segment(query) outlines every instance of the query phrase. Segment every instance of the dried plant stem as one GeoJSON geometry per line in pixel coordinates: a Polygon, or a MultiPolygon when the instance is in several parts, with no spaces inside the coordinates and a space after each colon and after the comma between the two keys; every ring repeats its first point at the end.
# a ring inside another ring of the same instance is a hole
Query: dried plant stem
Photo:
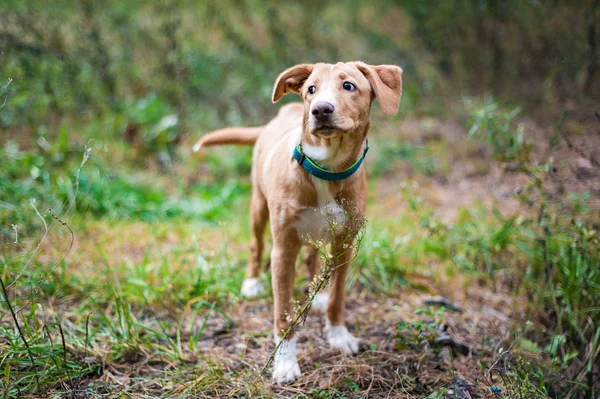
{"type": "MultiPolygon", "coordinates": [[[[272,362],[277,351],[282,344],[300,322],[304,320],[309,311],[316,296],[320,291],[328,285],[330,277],[326,278],[322,273],[314,278],[317,282],[314,291],[309,292],[308,297],[290,324],[289,328],[283,331],[283,335],[261,370],[261,374],[266,371],[266,369],[270,364],[272,362]]],[[[338,264],[331,272],[344,265],[349,262],[338,264]]]]}
{"type": "Polygon", "coordinates": [[[559,132],[561,136],[567,144],[568,148],[575,152],[582,157],[588,160],[591,164],[597,168],[600,168],[600,162],[597,160],[592,156],[587,154],[581,149],[573,144],[565,132],[561,130],[559,130],[559,132]]]}
{"type": "MultiPolygon", "coordinates": [[[[47,212],[54,219],[69,230],[71,237],[69,247],[62,257],[60,261],[52,268],[52,272],[59,266],[64,263],[66,259],[73,247],[75,238],[74,233],[70,226],[65,222],[56,216],[50,207],[47,212]]],[[[51,273],[48,273],[45,277],[38,282],[36,287],[32,291],[33,293],[29,299],[29,301],[15,311],[18,313],[28,306],[33,300],[33,295],[36,295],[39,291],[41,287],[47,280],[50,277],[51,273]]]]}
{"type": "Polygon", "coordinates": [[[297,325],[305,320],[317,294],[320,292],[328,285],[332,275],[335,270],[350,263],[356,255],[361,242],[363,229],[366,223],[364,216],[357,212],[354,204],[342,201],[342,205],[345,205],[345,220],[342,226],[326,215],[323,216],[327,222],[326,235],[333,241],[338,241],[334,244],[330,244],[337,253],[331,254],[328,250],[327,245],[327,241],[323,240],[316,241],[307,236],[306,241],[317,250],[323,264],[319,275],[315,276],[310,286],[308,296],[303,305],[295,307],[294,311],[295,317],[291,320],[290,325],[287,329],[283,331],[280,340],[262,368],[260,374],[264,373],[274,358],[280,347],[294,330],[297,325]],[[337,263],[339,260],[345,258],[347,254],[351,255],[346,262],[337,263]]]}
{"type": "Polygon", "coordinates": [[[31,207],[34,209],[38,217],[41,219],[44,226],[44,233],[35,248],[32,254],[28,258],[25,263],[25,264],[21,270],[13,280],[8,286],[8,289],[16,283],[33,260],[37,254],[42,244],[45,240],[48,234],[49,230],[48,226],[44,218],[40,213],[35,204],[35,199],[31,199],[30,202],[31,207]]]}

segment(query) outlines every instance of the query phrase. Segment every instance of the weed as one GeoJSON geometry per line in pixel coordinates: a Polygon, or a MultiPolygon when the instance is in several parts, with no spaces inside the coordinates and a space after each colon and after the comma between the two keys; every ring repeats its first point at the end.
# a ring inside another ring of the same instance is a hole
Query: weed
{"type": "Polygon", "coordinates": [[[344,209],[344,220],[338,221],[335,214],[327,213],[322,215],[327,225],[324,232],[324,238],[316,240],[309,236],[304,238],[317,252],[321,261],[320,273],[315,276],[309,287],[307,298],[303,304],[292,299],[292,315],[288,315],[289,327],[286,331],[281,331],[280,340],[263,368],[263,372],[268,366],[286,338],[293,333],[297,325],[305,321],[316,295],[328,285],[332,275],[336,269],[343,266],[352,261],[358,252],[363,236],[366,220],[353,203],[343,199],[340,204],[344,209]],[[334,240],[338,250],[333,254],[334,240]]]}
{"type": "Polygon", "coordinates": [[[528,164],[532,146],[531,141],[525,140],[524,127],[515,121],[521,110],[518,107],[511,110],[507,110],[496,102],[491,97],[486,97],[483,104],[479,106],[475,106],[472,100],[465,100],[465,106],[472,109],[468,124],[470,125],[469,136],[483,139],[491,145],[495,157],[504,162],[516,162],[520,165],[528,164]]]}
{"type": "Polygon", "coordinates": [[[399,143],[392,146],[386,145],[381,149],[373,168],[373,173],[377,176],[383,174],[387,171],[394,169],[393,166],[394,160],[403,160],[415,170],[420,173],[426,176],[432,176],[440,167],[438,161],[427,147],[405,143],[399,143]]]}
{"type": "Polygon", "coordinates": [[[490,217],[481,209],[466,209],[461,212],[458,221],[451,226],[447,226],[431,215],[426,215],[421,221],[421,226],[429,232],[428,238],[432,241],[429,245],[432,252],[443,258],[450,257],[459,269],[464,272],[471,273],[486,272],[492,279],[498,271],[506,270],[511,259],[510,255],[519,243],[519,239],[522,233],[519,223],[523,223],[515,216],[505,219],[496,209],[492,213],[495,219],[489,223],[481,223],[481,219],[490,217]]]}
{"type": "Polygon", "coordinates": [[[442,388],[440,389],[439,389],[427,396],[426,399],[442,399],[446,398],[447,388],[442,388]]]}
{"type": "MultiPolygon", "coordinates": [[[[572,384],[569,388],[569,395],[584,391],[593,392],[593,364],[598,359],[600,351],[596,350],[600,312],[596,305],[600,300],[600,249],[594,218],[586,218],[588,196],[584,193],[550,194],[546,188],[548,174],[553,168],[551,159],[543,166],[530,161],[531,144],[524,142],[522,129],[514,126],[518,110],[506,111],[492,100],[488,100],[473,112],[471,132],[487,138],[499,160],[517,162],[519,171],[529,176],[531,182],[519,192],[518,197],[534,216],[520,219],[517,225],[515,219],[510,219],[484,247],[496,248],[494,259],[501,258],[500,254],[510,248],[510,255],[520,255],[526,259],[526,267],[519,267],[514,263],[506,269],[520,280],[529,297],[528,315],[537,317],[543,327],[533,333],[537,337],[536,342],[547,342],[546,352],[552,362],[570,376],[572,384]]],[[[537,374],[540,389],[553,390],[553,377],[542,372],[537,374]]],[[[556,146],[556,142],[550,142],[547,154],[556,146]]],[[[564,119],[555,128],[559,133],[564,119]]]]}
{"type": "Polygon", "coordinates": [[[128,120],[126,135],[127,140],[140,146],[143,150],[145,155],[151,154],[156,155],[163,166],[168,167],[172,162],[172,158],[174,154],[175,146],[180,141],[180,134],[181,124],[178,117],[174,112],[169,104],[162,98],[156,94],[152,93],[142,99],[126,104],[124,112],[128,120]]]}
{"type": "Polygon", "coordinates": [[[425,346],[423,345],[433,346],[438,332],[444,323],[443,315],[446,309],[442,307],[437,310],[431,307],[426,309],[422,308],[416,309],[414,315],[423,315],[422,319],[413,320],[409,322],[403,321],[397,324],[396,328],[399,333],[390,338],[401,341],[396,345],[396,349],[404,349],[425,346]]]}
{"type": "MultiPolygon", "coordinates": [[[[491,365],[485,373],[484,378],[491,392],[498,398],[526,398],[545,399],[549,398],[548,393],[543,383],[544,379],[539,377],[545,374],[540,368],[539,360],[531,357],[525,356],[521,353],[516,355],[513,353],[516,342],[514,342],[508,349],[500,348],[496,357],[491,365]],[[543,382],[540,388],[540,382],[543,382]]],[[[563,390],[567,386],[566,381],[555,381],[563,390]]]]}
{"type": "Polygon", "coordinates": [[[399,287],[406,286],[409,282],[405,276],[409,266],[401,262],[402,257],[407,253],[407,246],[412,237],[411,235],[394,236],[389,229],[384,229],[367,226],[365,237],[362,243],[361,249],[351,267],[348,284],[350,285],[357,281],[364,287],[374,292],[383,291],[387,293],[391,293],[399,287]]]}
{"type": "MultiPolygon", "coordinates": [[[[118,172],[108,167],[97,158],[92,158],[82,174],[81,169],[80,153],[76,153],[74,149],[59,138],[55,143],[40,147],[34,151],[22,151],[15,142],[9,141],[0,152],[0,157],[7,161],[6,168],[0,169],[0,223],[4,238],[13,235],[11,225],[17,225],[22,234],[29,235],[39,227],[34,214],[19,211],[33,198],[42,201],[45,207],[61,210],[64,204],[81,214],[112,219],[129,219],[149,221],[156,221],[177,218],[184,218],[208,221],[223,219],[226,213],[223,209],[236,202],[242,193],[248,192],[247,185],[232,181],[219,184],[193,186],[185,197],[168,195],[163,188],[149,182],[133,173],[118,172]],[[80,190],[79,201],[73,201],[74,194],[80,190]]],[[[83,149],[86,163],[89,156],[89,147],[83,149]]]]}

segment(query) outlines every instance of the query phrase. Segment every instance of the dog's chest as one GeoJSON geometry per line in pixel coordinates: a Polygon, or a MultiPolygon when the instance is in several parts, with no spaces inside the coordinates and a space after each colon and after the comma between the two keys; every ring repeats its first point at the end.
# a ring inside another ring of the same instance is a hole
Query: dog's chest
{"type": "Polygon", "coordinates": [[[318,241],[330,238],[337,234],[340,228],[344,225],[346,214],[343,208],[336,201],[330,191],[328,182],[313,177],[312,179],[318,198],[317,207],[308,207],[301,211],[299,217],[294,223],[300,238],[307,242],[314,241],[318,241]]]}

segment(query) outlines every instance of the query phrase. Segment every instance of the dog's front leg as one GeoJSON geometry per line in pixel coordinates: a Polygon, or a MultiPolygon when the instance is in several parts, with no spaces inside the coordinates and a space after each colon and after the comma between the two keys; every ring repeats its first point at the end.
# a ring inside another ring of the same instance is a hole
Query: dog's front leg
{"type": "Polygon", "coordinates": [[[327,338],[331,346],[340,350],[347,354],[357,354],[360,346],[360,339],[353,336],[348,330],[344,322],[345,284],[352,257],[354,238],[341,236],[337,237],[332,245],[332,253],[336,261],[334,266],[335,268],[331,277],[329,298],[326,309],[326,330],[327,338]]]}
{"type": "MultiPolygon", "coordinates": [[[[304,264],[307,268],[309,273],[309,281],[312,282],[320,273],[320,265],[321,261],[317,249],[312,246],[308,245],[304,247],[304,264]]],[[[315,297],[310,308],[324,313],[325,311],[329,296],[327,292],[319,292],[315,297]]]]}
{"type": "MultiPolygon", "coordinates": [[[[273,247],[271,255],[272,284],[274,299],[274,332],[276,345],[278,345],[285,333],[290,327],[293,316],[291,305],[295,272],[295,264],[301,245],[295,228],[273,224],[273,247]]],[[[273,375],[273,379],[279,383],[288,383],[293,381],[301,374],[296,353],[296,341],[292,329],[275,353],[273,375]]]]}

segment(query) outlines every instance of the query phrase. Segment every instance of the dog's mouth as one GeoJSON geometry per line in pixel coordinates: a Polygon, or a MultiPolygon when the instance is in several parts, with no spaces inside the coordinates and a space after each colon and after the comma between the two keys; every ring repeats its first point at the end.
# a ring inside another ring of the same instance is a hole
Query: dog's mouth
{"type": "Polygon", "coordinates": [[[341,130],[336,126],[332,124],[320,123],[319,123],[312,129],[312,134],[321,136],[326,137],[332,136],[341,130]]]}

